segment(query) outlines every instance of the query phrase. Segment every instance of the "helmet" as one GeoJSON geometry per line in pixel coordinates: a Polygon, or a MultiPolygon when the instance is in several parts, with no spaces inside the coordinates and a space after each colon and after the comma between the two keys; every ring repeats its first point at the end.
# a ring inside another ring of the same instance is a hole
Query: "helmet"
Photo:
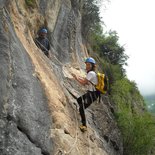
{"type": "Polygon", "coordinates": [[[91,57],[87,58],[87,60],[86,58],[85,63],[89,63],[96,64],[96,61],[91,57]]]}
{"type": "Polygon", "coordinates": [[[40,33],[46,33],[47,35],[47,29],[44,28],[40,30],[40,33]]]}

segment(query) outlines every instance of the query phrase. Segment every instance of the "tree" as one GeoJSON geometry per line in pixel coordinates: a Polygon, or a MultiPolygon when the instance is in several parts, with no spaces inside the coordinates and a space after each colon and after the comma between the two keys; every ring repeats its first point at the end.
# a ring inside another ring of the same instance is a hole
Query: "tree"
{"type": "Polygon", "coordinates": [[[109,60],[111,64],[116,65],[120,65],[122,67],[123,65],[127,65],[126,60],[127,62],[128,57],[124,52],[125,50],[123,46],[120,46],[118,42],[119,38],[116,32],[117,31],[110,31],[108,37],[106,37],[100,46],[100,53],[109,60]]]}
{"type": "Polygon", "coordinates": [[[82,11],[82,33],[85,38],[87,38],[90,32],[95,28],[96,24],[100,23],[101,22],[99,14],[99,7],[96,5],[100,2],[96,0],[84,0],[82,11]]]}

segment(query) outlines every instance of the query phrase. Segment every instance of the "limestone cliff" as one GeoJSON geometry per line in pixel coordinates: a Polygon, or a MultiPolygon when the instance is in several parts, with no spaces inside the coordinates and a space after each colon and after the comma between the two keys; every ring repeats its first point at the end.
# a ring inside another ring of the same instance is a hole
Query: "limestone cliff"
{"type": "Polygon", "coordinates": [[[76,102],[74,96],[79,97],[85,90],[72,79],[71,73],[75,73],[80,75],[84,75],[84,67],[83,58],[88,55],[86,48],[82,41],[81,30],[81,18],[80,9],[82,5],[82,0],[34,0],[33,6],[28,6],[24,0],[0,0],[0,155],[59,155],[63,154],[74,155],[119,155],[123,154],[121,136],[112,113],[112,107],[107,97],[103,97],[101,103],[94,103],[86,112],[88,120],[88,132],[83,133],[79,130],[80,118],[78,111],[73,103],[76,102]],[[43,26],[47,26],[49,33],[48,37],[51,45],[51,59],[48,59],[35,45],[33,40],[37,33],[38,29],[43,26]]]}

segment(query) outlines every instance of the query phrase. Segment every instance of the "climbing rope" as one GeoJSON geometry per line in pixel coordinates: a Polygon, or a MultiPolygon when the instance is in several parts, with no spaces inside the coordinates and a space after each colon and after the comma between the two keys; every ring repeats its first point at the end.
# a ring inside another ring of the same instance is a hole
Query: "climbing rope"
{"type": "MultiPolygon", "coordinates": [[[[36,39],[34,39],[34,42],[38,44],[47,52],[48,52],[48,49],[44,46],[36,39]]],[[[37,47],[38,47],[38,46],[37,45],[37,47]]]]}
{"type": "Polygon", "coordinates": [[[77,142],[78,136],[78,122],[77,115],[74,109],[73,108],[76,120],[76,131],[75,140],[71,148],[66,152],[61,149],[63,148],[58,148],[58,150],[55,155],[59,154],[57,153],[62,153],[62,155],[67,155],[71,153],[71,152],[75,147],[77,142]]]}
{"type": "MultiPolygon", "coordinates": [[[[89,147],[88,148],[89,150],[88,150],[89,155],[93,154],[91,153],[91,148],[90,148],[90,139],[89,139],[89,133],[87,129],[87,139],[88,139],[88,145],[89,145],[89,147]]],[[[74,99],[77,99],[77,97],[74,94],[72,94],[72,92],[68,89],[65,87],[67,89],[67,91],[69,91],[69,92],[72,96],[74,99]]],[[[77,120],[77,115],[76,115],[75,109],[73,108],[73,105],[71,104],[72,109],[72,107],[75,113],[76,121],[77,121],[77,128],[76,129],[78,128],[78,120],[77,120]]],[[[82,97],[82,107],[83,107],[83,109],[85,110],[85,106],[84,106],[84,98],[82,97]]],[[[71,150],[66,153],[71,152],[72,149],[70,149],[71,150]]],[[[91,96],[91,99],[92,99],[92,96],[91,96]]],[[[88,120],[86,119],[86,121],[88,120]]],[[[88,122],[86,122],[88,124],[88,122]]],[[[73,143],[76,144],[76,143],[73,143]]],[[[76,107],[77,108],[77,106],[76,107]]],[[[85,111],[84,111],[85,112],[85,111]]],[[[76,142],[76,141],[75,141],[76,142]]]]}

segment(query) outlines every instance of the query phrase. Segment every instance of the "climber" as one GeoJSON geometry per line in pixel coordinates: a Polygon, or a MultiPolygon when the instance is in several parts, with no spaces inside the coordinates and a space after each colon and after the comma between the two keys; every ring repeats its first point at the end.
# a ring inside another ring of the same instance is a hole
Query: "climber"
{"type": "Polygon", "coordinates": [[[49,57],[50,56],[49,52],[50,48],[50,44],[48,39],[47,38],[47,29],[44,28],[40,30],[38,34],[40,36],[34,39],[36,40],[34,40],[36,45],[37,45],[37,47],[41,49],[46,56],[49,57]]]}
{"type": "Polygon", "coordinates": [[[83,85],[88,87],[87,90],[88,90],[85,94],[81,96],[77,99],[77,103],[79,104],[79,110],[81,118],[82,125],[80,127],[81,131],[87,131],[86,119],[84,109],[85,109],[91,105],[91,103],[93,103],[100,95],[100,91],[96,90],[95,85],[97,85],[98,81],[97,76],[95,72],[96,64],[95,60],[92,58],[90,57],[85,60],[86,70],[87,74],[85,78],[81,77],[76,76],[78,75],[72,74],[72,75],[77,81],[83,85]]]}

